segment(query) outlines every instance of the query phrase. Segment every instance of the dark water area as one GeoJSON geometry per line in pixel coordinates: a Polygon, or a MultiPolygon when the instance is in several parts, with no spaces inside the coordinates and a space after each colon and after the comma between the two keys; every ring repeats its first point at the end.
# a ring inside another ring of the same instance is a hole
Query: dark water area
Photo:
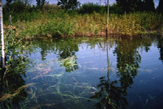
{"type": "Polygon", "coordinates": [[[144,38],[131,39],[113,38],[84,38],[62,39],[34,39],[30,41],[24,41],[23,45],[19,46],[15,51],[24,51],[20,55],[25,57],[26,61],[19,61],[19,69],[18,71],[16,62],[12,71],[6,75],[5,79],[0,79],[0,108],[3,109],[71,109],[141,109],[163,109],[163,88],[162,84],[163,78],[163,39],[158,37],[146,37],[144,38]]]}

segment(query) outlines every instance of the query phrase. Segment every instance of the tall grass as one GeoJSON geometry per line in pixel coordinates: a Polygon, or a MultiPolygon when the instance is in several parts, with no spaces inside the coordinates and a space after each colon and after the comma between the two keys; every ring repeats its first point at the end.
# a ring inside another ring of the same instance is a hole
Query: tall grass
{"type": "Polygon", "coordinates": [[[29,37],[27,38],[34,36],[39,36],[37,35],[42,36],[42,35],[45,36],[50,36],[48,37],[57,36],[66,37],[72,35],[73,33],[73,27],[74,23],[68,21],[68,19],[54,18],[47,19],[45,15],[43,15],[40,20],[30,21],[24,23],[20,22],[17,25],[16,23],[16,27],[19,31],[20,36],[25,37],[29,37]]]}
{"type": "MultiPolygon", "coordinates": [[[[16,13],[12,14],[12,19],[14,27],[15,25],[17,36],[22,37],[27,37],[29,38],[33,36],[45,36],[52,37],[56,36],[61,37],[65,37],[79,35],[93,36],[96,35],[105,35],[106,29],[106,14],[103,10],[103,14],[100,10],[106,6],[102,7],[98,5],[95,5],[90,3],[88,4],[84,4],[80,9],[76,10],[70,10],[67,12],[64,10],[55,5],[51,5],[47,4],[44,6],[42,10],[36,9],[36,7],[31,7],[20,13],[16,13]],[[89,9],[89,13],[87,10],[84,9],[89,9]]],[[[110,34],[116,34],[130,36],[134,36],[139,35],[146,32],[146,31],[161,30],[163,23],[163,16],[160,14],[152,12],[135,12],[137,13],[132,13],[124,15],[122,14],[117,14],[111,13],[110,15],[109,26],[107,30],[108,30],[110,34]]],[[[5,23],[7,28],[7,26],[8,25],[7,21],[5,23]]],[[[4,15],[7,16],[6,14],[10,14],[8,12],[4,15]]]]}

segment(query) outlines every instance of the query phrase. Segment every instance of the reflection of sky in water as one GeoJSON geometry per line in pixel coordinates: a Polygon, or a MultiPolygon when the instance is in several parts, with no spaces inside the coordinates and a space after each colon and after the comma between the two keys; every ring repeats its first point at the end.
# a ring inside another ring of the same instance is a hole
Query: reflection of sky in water
{"type": "MultiPolygon", "coordinates": [[[[133,88],[129,88],[128,91],[128,97],[127,95],[128,100],[132,100],[132,102],[140,106],[141,107],[139,107],[135,105],[131,105],[130,109],[131,108],[134,108],[147,107],[151,109],[156,108],[157,108],[161,109],[162,105],[162,104],[159,103],[163,101],[162,100],[163,98],[161,97],[163,94],[162,92],[163,88],[161,87],[162,83],[163,75],[163,65],[161,61],[159,59],[160,55],[157,46],[156,47],[153,43],[148,52],[142,51],[144,52],[139,52],[141,55],[141,59],[140,68],[139,68],[137,76],[132,80],[134,80],[134,84],[131,87],[133,88]],[[158,105],[157,103],[158,101],[158,105]]],[[[139,51],[141,51],[140,49],[139,51]]]]}
{"type": "MultiPolygon", "coordinates": [[[[93,47],[92,49],[89,43],[83,43],[78,45],[79,49],[75,54],[77,56],[77,60],[76,61],[78,65],[79,69],[69,72],[66,73],[64,67],[59,65],[58,54],[54,54],[53,50],[46,53],[48,54],[44,57],[47,59],[43,61],[39,60],[41,59],[41,54],[38,52],[32,54],[30,58],[34,61],[37,60],[36,65],[42,63],[51,63],[44,66],[52,68],[52,72],[51,70],[49,74],[46,75],[58,74],[62,71],[62,85],[67,84],[69,85],[72,84],[74,85],[73,80],[74,77],[80,86],[85,87],[91,86],[94,87],[99,84],[99,78],[103,76],[107,76],[107,55],[106,46],[105,49],[101,48],[99,48],[99,45],[95,45],[94,49],[93,47]]],[[[137,76],[133,79],[133,83],[130,88],[127,89],[128,93],[126,97],[128,102],[129,103],[128,108],[136,109],[137,107],[135,106],[140,105],[140,108],[148,107],[149,108],[155,106],[158,108],[163,105],[159,104],[161,103],[163,98],[161,96],[163,95],[162,90],[163,92],[162,84],[161,84],[163,77],[163,73],[162,75],[163,70],[162,63],[159,59],[160,56],[159,51],[156,45],[152,43],[152,46],[148,47],[151,49],[147,52],[145,52],[145,50],[140,48],[138,49],[139,53],[141,56],[141,63],[139,64],[140,68],[138,70],[137,76]]],[[[115,50],[115,46],[113,46],[113,47],[109,49],[109,60],[110,68],[109,77],[111,81],[118,80],[116,73],[117,71],[117,63],[117,59],[116,54],[114,57],[113,51],[115,50]]],[[[45,81],[51,80],[53,78],[47,77],[45,81]]],[[[34,81],[35,82],[41,81],[40,77],[39,79],[34,81]]],[[[26,77],[31,76],[28,72],[26,77]]],[[[31,79],[26,79],[26,82],[30,82],[29,80],[31,79]]],[[[47,84],[52,84],[54,83],[49,83],[47,82],[47,84]]],[[[38,71],[36,71],[36,77],[38,71]]],[[[61,89],[64,90],[68,90],[66,89],[61,89]]]]}
{"type": "Polygon", "coordinates": [[[142,54],[140,51],[141,55],[141,59],[142,58],[140,66],[146,69],[151,69],[151,70],[160,67],[158,68],[162,68],[162,63],[159,59],[160,56],[157,46],[156,47],[153,43],[152,46],[151,46],[149,51],[147,52],[143,51],[142,54]]]}

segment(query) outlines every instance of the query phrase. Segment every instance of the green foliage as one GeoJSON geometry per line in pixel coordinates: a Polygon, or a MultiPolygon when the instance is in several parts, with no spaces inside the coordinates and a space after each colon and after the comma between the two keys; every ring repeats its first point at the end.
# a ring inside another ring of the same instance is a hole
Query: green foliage
{"type": "MultiPolygon", "coordinates": [[[[16,35],[20,37],[22,37],[29,38],[34,36],[63,37],[74,36],[79,35],[94,36],[101,35],[105,35],[106,29],[106,6],[101,6],[97,4],[90,3],[86,4],[83,4],[79,9],[75,10],[69,10],[66,14],[65,11],[56,5],[45,4],[42,10],[41,10],[34,6],[30,6],[23,4],[22,5],[24,9],[23,11],[23,8],[20,14],[19,10],[17,14],[17,9],[14,9],[16,5],[17,1],[12,4],[11,2],[11,8],[13,4],[13,13],[11,13],[12,17],[12,22],[16,29],[16,35]]],[[[121,35],[134,36],[139,35],[146,32],[148,30],[160,30],[162,25],[163,19],[162,15],[157,13],[151,12],[137,12],[124,15],[122,10],[117,4],[113,4],[110,8],[110,14],[108,31],[112,34],[117,34],[121,35]]],[[[7,6],[8,5],[4,6],[4,21],[7,28],[8,22],[9,22],[8,17],[10,13],[7,10],[7,6]]],[[[19,5],[21,5],[22,1],[19,5]]]]}
{"type": "Polygon", "coordinates": [[[41,20],[37,20],[37,22],[33,23],[35,22],[28,22],[23,24],[23,25],[18,25],[18,29],[19,28],[22,26],[23,26],[24,29],[21,31],[20,32],[20,36],[21,34],[22,38],[25,33],[27,37],[34,36],[42,35],[50,37],[55,36],[60,37],[58,36],[65,37],[69,36],[73,34],[73,27],[74,23],[72,22],[68,22],[68,18],[67,20],[65,19],[58,18],[48,19],[48,20],[44,17],[46,16],[42,16],[42,19],[41,20]]]}
{"type": "Polygon", "coordinates": [[[140,12],[132,14],[131,14],[133,17],[133,19],[136,19],[137,23],[140,24],[143,29],[148,30],[155,30],[160,29],[162,24],[163,24],[162,21],[163,23],[163,16],[160,14],[152,12],[145,12],[141,13],[140,12]]]}
{"type": "Polygon", "coordinates": [[[35,12],[35,13],[37,12],[37,8],[35,6],[31,6],[24,3],[24,2],[17,0],[19,1],[12,2],[14,3],[6,4],[3,6],[4,19],[3,17],[5,23],[8,22],[9,22],[9,15],[13,16],[12,18],[12,22],[15,22],[19,20],[23,21],[24,20],[28,20],[38,17],[32,14],[35,12]],[[31,18],[32,17],[34,18],[31,18]]]}
{"type": "Polygon", "coordinates": [[[163,7],[162,9],[163,5],[163,0],[160,0],[159,3],[158,8],[157,6],[157,10],[158,12],[163,14],[163,7]]]}
{"type": "Polygon", "coordinates": [[[59,12],[57,11],[61,11],[60,7],[56,6],[58,5],[52,4],[45,4],[43,7],[42,11],[45,13],[52,13],[50,14],[54,13],[52,14],[59,12]]]}
{"type": "Polygon", "coordinates": [[[131,0],[127,1],[129,0],[116,0],[117,4],[123,9],[123,12],[127,12],[127,13],[133,10],[134,10],[135,5],[135,1],[131,0]]]}
{"type": "MultiPolygon", "coordinates": [[[[119,7],[117,3],[115,3],[110,6],[109,7],[109,12],[113,14],[123,14],[123,11],[121,7],[119,7]]],[[[105,10],[107,10],[106,8],[105,10]]]]}
{"type": "MultiPolygon", "coordinates": [[[[0,79],[0,83],[3,81],[9,81],[9,85],[12,85],[10,86],[16,88],[18,87],[14,86],[13,82],[18,83],[20,84],[22,81],[18,79],[18,80],[14,78],[18,77],[18,78],[22,76],[20,75],[25,75],[26,68],[30,67],[29,66],[25,64],[30,62],[26,56],[22,54],[25,52],[23,50],[25,49],[26,49],[24,44],[22,43],[22,39],[17,37],[17,34],[15,29],[13,28],[15,27],[11,28],[6,27],[4,28],[5,36],[4,34],[5,46],[5,56],[7,57],[6,62],[5,71],[1,70],[1,75],[2,73],[3,77],[2,81],[0,79]],[[22,50],[18,49],[20,46],[24,49],[22,50]],[[10,80],[7,80],[8,77],[11,77],[10,80]]],[[[4,101],[8,99],[15,97],[15,102],[16,101],[18,101],[17,97],[14,96],[16,96],[21,93],[18,89],[18,92],[15,92],[12,90],[11,89],[9,93],[9,90],[2,90],[1,88],[1,91],[5,91],[3,93],[7,95],[2,101],[4,101]],[[10,93],[14,93],[13,95],[10,93]]],[[[5,86],[7,86],[6,84],[5,86]]],[[[23,99],[22,97],[21,99],[23,99]]]]}
{"type": "Polygon", "coordinates": [[[123,12],[129,13],[129,12],[144,11],[155,11],[154,3],[153,0],[142,0],[144,1],[140,0],[116,0],[117,4],[122,8],[123,12]]]}
{"type": "MultiPolygon", "coordinates": [[[[90,14],[94,12],[95,12],[99,13],[103,11],[105,6],[101,6],[98,4],[90,3],[86,3],[81,6],[80,7],[78,10],[79,13],[83,14],[88,13],[86,14],[90,14]]],[[[105,9],[105,11],[106,11],[106,10],[105,9]]]]}
{"type": "MultiPolygon", "coordinates": [[[[41,16],[41,13],[35,13],[42,17],[41,18],[36,18],[36,19],[32,21],[22,22],[18,22],[14,25],[16,26],[19,37],[24,37],[28,38],[32,36],[40,36],[40,35],[44,36],[53,37],[51,36],[63,37],[79,35],[84,35],[86,34],[91,36],[100,34],[101,32],[105,32],[106,24],[106,14],[101,15],[101,14],[95,12],[91,14],[80,15],[76,13],[76,14],[71,13],[70,15],[64,13],[64,11],[60,11],[55,13],[56,17],[51,14],[45,14],[41,16]]],[[[122,15],[110,14],[110,21],[108,30],[109,30],[111,34],[117,34],[117,33],[121,35],[135,36],[141,34],[147,30],[152,30],[161,29],[162,23],[162,15],[160,14],[155,13],[151,12],[149,13],[145,12],[143,13],[137,12],[139,13],[135,13],[124,15],[122,15]]]]}
{"type": "Polygon", "coordinates": [[[70,9],[76,9],[80,4],[80,2],[76,0],[59,0],[57,4],[57,5],[62,6],[60,7],[67,10],[70,9]]]}
{"type": "Polygon", "coordinates": [[[77,66],[76,59],[77,59],[76,54],[75,56],[64,58],[66,59],[61,59],[60,61],[60,65],[65,67],[66,68],[66,72],[70,72],[74,70],[77,70],[78,68],[78,64],[77,66]]]}
{"type": "Polygon", "coordinates": [[[45,3],[45,0],[36,0],[37,4],[37,7],[42,9],[45,3]]]}
{"type": "MultiPolygon", "coordinates": [[[[82,7],[81,5],[79,9],[77,9],[77,12],[80,14],[92,14],[94,12],[98,13],[103,14],[107,13],[107,5],[103,6],[100,5],[96,3],[97,4],[91,3],[86,3],[82,5],[82,7]]],[[[118,6],[116,3],[110,6],[109,7],[109,12],[111,13],[118,14],[122,14],[123,13],[121,8],[119,7],[118,6]]]]}
{"type": "Polygon", "coordinates": [[[144,0],[144,5],[143,6],[145,7],[145,11],[155,11],[154,2],[153,0],[144,0]]]}

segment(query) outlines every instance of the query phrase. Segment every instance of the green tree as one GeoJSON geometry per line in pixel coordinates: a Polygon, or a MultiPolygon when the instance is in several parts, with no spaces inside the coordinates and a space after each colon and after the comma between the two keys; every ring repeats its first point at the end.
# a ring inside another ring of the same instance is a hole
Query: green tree
{"type": "MultiPolygon", "coordinates": [[[[143,11],[155,11],[154,3],[153,0],[116,0],[118,5],[122,8],[123,12],[127,12],[128,14],[128,12],[143,11]]],[[[160,10],[162,9],[161,6],[162,6],[160,2],[161,7],[160,5],[159,11],[160,10]]],[[[161,3],[161,0],[160,1],[161,3]]]]}
{"type": "Polygon", "coordinates": [[[128,13],[129,12],[140,11],[140,10],[142,6],[142,1],[140,0],[116,0],[117,4],[121,7],[123,11],[128,13]]]}
{"type": "Polygon", "coordinates": [[[45,0],[36,0],[37,4],[37,7],[42,9],[45,3],[45,0]]]}
{"type": "Polygon", "coordinates": [[[157,6],[157,11],[161,13],[163,13],[163,0],[160,0],[159,3],[158,8],[157,6]]]}
{"type": "Polygon", "coordinates": [[[154,1],[152,0],[144,0],[144,3],[145,11],[155,11],[154,1]]]}
{"type": "Polygon", "coordinates": [[[140,11],[142,6],[142,1],[140,0],[129,0],[129,11],[133,12],[138,11],[140,11]]]}
{"type": "Polygon", "coordinates": [[[121,7],[122,7],[122,9],[125,13],[128,9],[126,8],[128,7],[127,4],[128,6],[127,0],[116,0],[117,4],[121,7]]]}
{"type": "Polygon", "coordinates": [[[68,9],[76,9],[80,4],[80,2],[76,0],[59,0],[57,4],[58,5],[62,7],[62,8],[67,10],[68,9]]]}
{"type": "Polygon", "coordinates": [[[14,0],[6,0],[6,4],[8,5],[14,0]]]}
{"type": "Polygon", "coordinates": [[[134,11],[144,11],[144,2],[141,0],[135,0],[134,9],[134,11]]]}

